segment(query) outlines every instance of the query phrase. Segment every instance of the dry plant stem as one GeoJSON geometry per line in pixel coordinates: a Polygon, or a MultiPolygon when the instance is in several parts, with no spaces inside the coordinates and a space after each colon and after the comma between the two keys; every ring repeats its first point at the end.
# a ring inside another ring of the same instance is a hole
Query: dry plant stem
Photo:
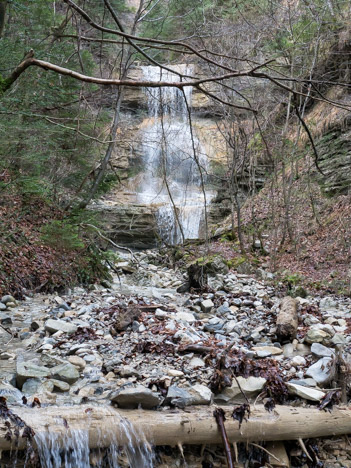
{"type": "Polygon", "coordinates": [[[313,460],[309,454],[303,441],[300,437],[298,440],[298,442],[301,448],[307,457],[310,461],[314,461],[313,460]]]}
{"type": "Polygon", "coordinates": [[[227,461],[228,468],[234,468],[232,458],[230,445],[224,424],[225,418],[225,414],[222,408],[217,408],[214,412],[213,414],[216,420],[218,428],[221,434],[225,450],[227,461]]]}
{"type": "Polygon", "coordinates": [[[254,443],[251,443],[249,444],[257,448],[258,448],[266,453],[271,457],[275,459],[275,460],[279,462],[280,461],[274,454],[270,452],[265,448],[258,444],[254,443]]]}

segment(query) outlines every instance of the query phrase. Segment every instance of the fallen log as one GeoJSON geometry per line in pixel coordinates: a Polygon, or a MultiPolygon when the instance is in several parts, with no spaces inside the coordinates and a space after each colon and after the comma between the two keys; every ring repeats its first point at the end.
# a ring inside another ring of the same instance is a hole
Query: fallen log
{"type": "Polygon", "coordinates": [[[287,296],[282,299],[280,310],[279,314],[278,314],[276,323],[277,327],[277,335],[280,341],[290,341],[296,337],[298,326],[297,302],[293,297],[287,296]]]}
{"type": "MultiPolygon", "coordinates": [[[[88,431],[89,448],[107,447],[114,443],[122,446],[128,443],[137,443],[142,434],[151,444],[175,446],[179,444],[222,444],[222,438],[213,414],[214,407],[193,407],[186,410],[153,411],[141,410],[122,410],[109,406],[83,406],[34,408],[22,407],[11,407],[13,411],[38,434],[48,433],[59,444],[67,441],[70,431],[77,430],[88,431]],[[131,425],[135,428],[135,432],[125,429],[131,425]]],[[[311,408],[297,408],[286,406],[278,406],[271,412],[267,412],[261,404],[251,408],[250,418],[239,427],[239,422],[231,418],[232,408],[225,408],[225,427],[229,442],[242,442],[291,440],[348,434],[351,433],[351,409],[344,407],[336,408],[329,412],[311,408]]],[[[0,423],[0,450],[8,450],[14,447],[15,441],[5,436],[8,427],[0,423]]],[[[27,444],[27,439],[20,437],[18,441],[18,449],[24,449],[27,444]]]]}

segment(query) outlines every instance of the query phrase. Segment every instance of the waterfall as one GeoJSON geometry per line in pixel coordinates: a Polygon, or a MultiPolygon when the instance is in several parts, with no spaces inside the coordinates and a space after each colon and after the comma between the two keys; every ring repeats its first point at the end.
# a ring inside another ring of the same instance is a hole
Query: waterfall
{"type": "Polygon", "coordinates": [[[146,440],[144,436],[137,431],[130,422],[123,418],[116,418],[116,424],[112,425],[109,431],[104,430],[104,436],[99,434],[101,447],[105,447],[104,438],[114,441],[106,448],[89,450],[89,428],[77,429],[67,429],[67,433],[62,440],[62,433],[61,435],[49,430],[41,432],[35,434],[35,441],[40,461],[41,468],[89,468],[93,466],[99,468],[120,468],[120,458],[127,460],[129,468],[152,468],[154,463],[154,454],[150,445],[146,440]],[[129,442],[121,448],[118,440],[126,440],[129,442]]]}
{"type": "MultiPolygon", "coordinates": [[[[208,161],[206,154],[195,134],[191,130],[186,102],[191,107],[192,87],[184,87],[184,93],[177,88],[166,87],[164,88],[147,88],[143,91],[147,94],[148,110],[148,118],[144,123],[142,130],[142,158],[143,174],[136,189],[138,202],[145,204],[158,204],[157,218],[160,237],[167,243],[174,244],[182,242],[182,232],[185,239],[199,239],[201,226],[204,219],[205,198],[201,184],[207,171],[208,161]]],[[[156,82],[161,81],[174,82],[179,80],[178,75],[164,70],[156,66],[143,66],[142,71],[145,80],[156,82]]],[[[191,75],[194,67],[187,65],[177,65],[177,70],[184,75],[191,75]]],[[[206,192],[207,203],[213,196],[211,192],[206,192]]]]}

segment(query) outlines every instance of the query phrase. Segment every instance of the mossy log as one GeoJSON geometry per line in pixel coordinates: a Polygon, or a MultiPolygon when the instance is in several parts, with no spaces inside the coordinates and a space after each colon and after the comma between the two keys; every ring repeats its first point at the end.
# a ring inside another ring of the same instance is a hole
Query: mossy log
{"type": "MultiPolygon", "coordinates": [[[[154,445],[201,444],[221,444],[221,437],[213,413],[215,407],[193,407],[183,411],[179,410],[159,411],[133,410],[122,410],[106,406],[87,406],[33,408],[13,407],[12,410],[26,422],[36,433],[51,432],[58,444],[69,438],[69,431],[79,429],[88,431],[90,448],[106,447],[117,441],[122,446],[129,442],[138,442],[139,438],[131,437],[125,431],[125,420],[129,421],[139,434],[143,434],[147,441],[154,445]]],[[[271,412],[267,412],[261,404],[251,408],[251,414],[248,420],[243,422],[240,428],[238,422],[231,417],[232,408],[226,410],[225,428],[230,442],[290,440],[347,434],[351,433],[351,408],[336,408],[331,411],[323,411],[313,408],[298,408],[286,406],[278,406],[271,412]]],[[[14,447],[15,441],[5,437],[7,429],[4,424],[0,424],[0,450],[8,450],[14,447]]],[[[18,449],[24,449],[27,445],[27,439],[20,437],[18,441],[18,449]]]]}

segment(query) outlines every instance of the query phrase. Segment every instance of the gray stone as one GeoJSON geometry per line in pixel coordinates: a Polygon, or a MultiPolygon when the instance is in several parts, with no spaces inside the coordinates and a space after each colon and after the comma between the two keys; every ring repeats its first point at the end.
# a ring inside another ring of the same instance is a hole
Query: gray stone
{"type": "Polygon", "coordinates": [[[311,353],[318,357],[330,357],[334,355],[334,350],[323,345],[319,343],[313,343],[311,347],[311,353]]]}
{"type": "Polygon", "coordinates": [[[239,384],[242,390],[248,398],[253,398],[257,396],[263,389],[266,383],[266,379],[261,377],[251,377],[245,378],[241,377],[237,377],[237,382],[234,378],[231,387],[226,388],[223,392],[215,397],[215,402],[222,403],[241,403],[245,401],[245,398],[241,391],[239,387],[239,384]]]}
{"type": "Polygon", "coordinates": [[[215,333],[223,329],[224,323],[223,321],[218,321],[215,323],[208,323],[204,325],[204,330],[209,332],[211,333],[215,333]]]}
{"type": "Polygon", "coordinates": [[[0,318],[0,321],[1,325],[6,326],[8,325],[12,325],[13,323],[12,318],[10,316],[2,314],[0,318]]]}
{"type": "Polygon", "coordinates": [[[50,376],[50,370],[46,367],[37,365],[32,362],[17,361],[16,368],[16,377],[17,387],[21,388],[26,380],[33,378],[39,378],[37,379],[45,378],[50,376]]]}
{"type": "Polygon", "coordinates": [[[56,366],[51,369],[51,374],[52,378],[66,382],[70,384],[74,383],[79,379],[80,375],[76,367],[70,363],[66,363],[56,366]]]}
{"type": "Polygon", "coordinates": [[[7,307],[4,303],[0,302],[0,311],[4,311],[8,308],[7,307]]]}
{"type": "Polygon", "coordinates": [[[49,382],[51,382],[53,384],[53,388],[59,391],[65,392],[70,390],[70,386],[68,383],[61,380],[54,379],[50,379],[49,382]]]}
{"type": "Polygon", "coordinates": [[[198,384],[194,384],[189,390],[189,392],[191,396],[191,405],[210,405],[212,401],[213,394],[209,388],[203,385],[198,384]]]}
{"type": "Polygon", "coordinates": [[[201,308],[204,313],[210,313],[212,310],[214,306],[214,304],[211,299],[209,299],[202,301],[200,304],[201,308]]]}
{"type": "Polygon", "coordinates": [[[7,401],[7,403],[11,404],[19,402],[22,400],[23,393],[19,390],[8,383],[2,382],[4,383],[0,383],[0,395],[1,397],[5,397],[7,401]]]}
{"type": "Polygon", "coordinates": [[[319,343],[328,342],[330,338],[330,335],[325,331],[320,329],[312,328],[306,333],[305,340],[308,343],[319,343]]]}
{"type": "Polygon", "coordinates": [[[162,403],[162,398],[157,393],[153,392],[149,389],[141,385],[134,387],[126,388],[119,391],[111,396],[111,402],[118,404],[119,407],[124,408],[136,408],[140,406],[145,409],[150,409],[158,406],[162,403]]]}
{"type": "Polygon", "coordinates": [[[10,295],[4,295],[1,300],[2,303],[7,305],[9,303],[15,303],[16,305],[16,301],[14,297],[10,295]]]}
{"type": "Polygon", "coordinates": [[[174,385],[173,385],[169,387],[166,398],[165,403],[168,404],[182,408],[191,405],[192,399],[192,397],[188,390],[188,389],[181,388],[174,385]]]}
{"type": "Polygon", "coordinates": [[[344,345],[346,342],[346,337],[343,335],[339,333],[336,333],[331,340],[331,343],[335,345],[344,345]]]}
{"type": "Polygon", "coordinates": [[[268,357],[274,355],[278,355],[283,354],[283,349],[277,347],[271,346],[256,346],[251,348],[252,351],[256,352],[258,357],[268,357]]]}
{"type": "Polygon", "coordinates": [[[322,385],[327,383],[331,381],[335,376],[336,371],[335,362],[334,358],[327,357],[323,357],[307,369],[306,375],[314,379],[317,383],[322,385]]]}
{"type": "Polygon", "coordinates": [[[293,379],[289,381],[290,383],[295,384],[301,386],[312,387],[316,387],[317,385],[316,381],[314,379],[310,378],[305,378],[307,379],[293,379]]]}
{"type": "Polygon", "coordinates": [[[189,363],[189,367],[194,369],[198,368],[203,367],[205,366],[205,362],[201,359],[197,357],[193,357],[190,361],[189,363]]]}
{"type": "Polygon", "coordinates": [[[56,333],[57,331],[61,331],[65,333],[71,334],[77,331],[77,326],[71,323],[65,322],[67,321],[50,319],[45,323],[45,330],[49,332],[50,333],[56,333]]]}
{"type": "Polygon", "coordinates": [[[321,391],[316,389],[294,384],[295,383],[287,382],[287,387],[290,394],[299,396],[307,400],[312,401],[320,401],[325,395],[325,393],[321,391]]]}
{"type": "Polygon", "coordinates": [[[77,370],[83,371],[86,366],[86,361],[82,358],[78,356],[72,355],[74,356],[69,356],[68,361],[73,365],[79,369],[77,370]]]}
{"type": "Polygon", "coordinates": [[[29,379],[24,383],[22,387],[22,391],[25,395],[30,396],[28,395],[40,394],[46,392],[52,392],[54,388],[54,385],[48,380],[43,381],[43,380],[35,378],[30,378],[32,379],[29,379]]]}
{"type": "Polygon", "coordinates": [[[190,323],[192,323],[196,321],[196,320],[193,314],[188,312],[184,312],[180,311],[181,312],[177,312],[175,316],[175,319],[179,321],[184,321],[190,323]]]}
{"type": "Polygon", "coordinates": [[[230,310],[229,306],[225,305],[221,305],[221,306],[217,308],[217,314],[222,315],[229,313],[232,313],[231,308],[230,310]]]}

